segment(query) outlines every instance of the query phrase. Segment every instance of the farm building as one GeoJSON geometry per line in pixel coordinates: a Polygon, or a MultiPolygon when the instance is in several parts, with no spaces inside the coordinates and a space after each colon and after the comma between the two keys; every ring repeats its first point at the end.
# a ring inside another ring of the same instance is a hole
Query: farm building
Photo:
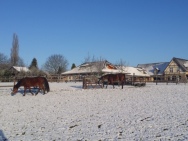
{"type": "Polygon", "coordinates": [[[82,81],[83,76],[93,75],[100,76],[103,74],[116,73],[124,73],[128,78],[132,78],[133,74],[135,80],[139,80],[145,78],[149,78],[149,76],[143,69],[139,68],[132,67],[118,66],[114,65],[111,63],[105,60],[106,61],[92,62],[82,64],[79,66],[69,71],[63,73],[61,74],[65,77],[66,81],[82,81]]]}
{"type": "Polygon", "coordinates": [[[150,81],[156,81],[154,80],[165,81],[174,81],[178,80],[180,81],[187,82],[188,76],[188,60],[184,59],[176,58],[175,57],[169,62],[158,63],[144,64],[138,64],[137,68],[138,67],[144,69],[150,76],[150,81]]]}
{"type": "Polygon", "coordinates": [[[69,71],[67,71],[61,74],[65,77],[65,81],[82,81],[82,79],[84,76],[93,75],[99,76],[103,73],[105,72],[102,70],[115,71],[117,70],[117,67],[111,63],[106,60],[102,61],[92,62],[87,62],[82,64],[75,68],[69,71]]]}
{"type": "Polygon", "coordinates": [[[160,78],[161,78],[161,80],[164,75],[164,71],[167,67],[169,63],[170,62],[161,62],[159,63],[142,64],[138,64],[138,65],[137,67],[142,69],[145,70],[145,71],[150,77],[148,81],[153,81],[160,78]]]}
{"type": "Polygon", "coordinates": [[[187,84],[188,74],[188,60],[179,58],[175,58],[176,57],[172,58],[172,59],[169,64],[164,71],[164,75],[166,79],[174,81],[174,80],[178,78],[178,80],[179,78],[181,82],[186,82],[187,84]]]}
{"type": "Polygon", "coordinates": [[[21,72],[29,72],[30,70],[26,67],[13,66],[8,70],[10,71],[12,75],[16,75],[20,73],[21,72]]]}

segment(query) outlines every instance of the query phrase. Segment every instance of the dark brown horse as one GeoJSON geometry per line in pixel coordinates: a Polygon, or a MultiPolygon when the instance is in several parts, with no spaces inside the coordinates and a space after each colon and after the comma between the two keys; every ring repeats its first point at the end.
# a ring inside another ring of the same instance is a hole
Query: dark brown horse
{"type": "Polygon", "coordinates": [[[24,77],[26,78],[22,78],[21,81],[20,79],[16,85],[14,85],[12,94],[15,94],[18,90],[19,87],[23,86],[24,88],[24,92],[23,96],[25,96],[26,89],[30,89],[29,90],[32,94],[33,96],[32,90],[31,92],[31,87],[37,87],[38,89],[38,90],[35,95],[37,95],[40,90],[43,90],[44,95],[46,90],[48,92],[50,91],[49,84],[46,78],[44,77],[24,77]]]}
{"type": "Polygon", "coordinates": [[[104,87],[104,83],[107,82],[106,89],[109,84],[113,85],[113,89],[114,88],[114,84],[117,83],[119,84],[117,85],[121,84],[122,86],[122,90],[123,88],[123,86],[125,82],[125,74],[121,73],[117,73],[119,74],[107,74],[100,77],[102,78],[99,78],[99,84],[101,80],[103,84],[103,88],[104,87]]]}

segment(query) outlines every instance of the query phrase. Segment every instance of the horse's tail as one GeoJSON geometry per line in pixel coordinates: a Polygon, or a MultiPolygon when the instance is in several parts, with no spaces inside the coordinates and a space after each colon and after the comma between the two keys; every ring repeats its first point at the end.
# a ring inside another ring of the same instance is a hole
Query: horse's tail
{"type": "Polygon", "coordinates": [[[46,89],[48,93],[50,90],[49,84],[46,78],[44,76],[44,81],[45,91],[46,89]]]}
{"type": "Polygon", "coordinates": [[[98,83],[99,85],[101,81],[103,76],[102,75],[99,79],[98,77],[98,83]]]}

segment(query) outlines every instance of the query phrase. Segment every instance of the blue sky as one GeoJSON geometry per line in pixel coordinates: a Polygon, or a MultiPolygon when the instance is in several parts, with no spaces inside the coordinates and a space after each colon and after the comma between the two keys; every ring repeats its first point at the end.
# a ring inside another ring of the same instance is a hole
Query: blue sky
{"type": "Polygon", "coordinates": [[[54,54],[61,54],[69,61],[69,70],[73,62],[74,63],[79,66],[88,55],[93,56],[97,58],[101,57],[113,63],[117,62],[121,59],[127,62],[128,66],[135,66],[138,64],[170,61],[174,57],[188,59],[188,0],[0,0],[0,52],[8,56],[9,58],[12,45],[12,37],[15,32],[19,38],[19,55],[24,61],[26,65],[29,65],[34,57],[38,60],[39,67],[44,64],[47,58],[54,54]]]}

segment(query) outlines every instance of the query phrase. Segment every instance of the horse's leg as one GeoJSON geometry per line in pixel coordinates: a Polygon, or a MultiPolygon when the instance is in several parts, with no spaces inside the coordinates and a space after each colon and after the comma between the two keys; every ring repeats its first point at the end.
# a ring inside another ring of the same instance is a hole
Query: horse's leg
{"type": "Polygon", "coordinates": [[[25,96],[26,90],[28,88],[24,87],[24,92],[23,96],[25,96]]]}
{"type": "Polygon", "coordinates": [[[102,81],[102,86],[104,89],[104,81],[102,81]]]}
{"type": "Polygon", "coordinates": [[[35,93],[35,97],[37,95],[40,90],[40,87],[38,87],[38,91],[35,93]]]}
{"type": "Polygon", "coordinates": [[[32,92],[30,86],[29,88],[29,92],[33,95],[34,95],[32,92]]]}
{"type": "Polygon", "coordinates": [[[42,89],[43,87],[43,94],[45,94],[45,87],[43,85],[42,89]]]}
{"type": "Polygon", "coordinates": [[[114,85],[114,81],[111,81],[113,86],[113,90],[115,88],[114,85]]]}
{"type": "MultiPolygon", "coordinates": [[[[101,82],[103,83],[103,89],[105,86],[105,81],[101,82]]],[[[107,85],[106,83],[106,87],[107,89],[107,85]]]]}
{"type": "Polygon", "coordinates": [[[107,89],[109,82],[107,82],[106,86],[106,90],[107,89]]]}

